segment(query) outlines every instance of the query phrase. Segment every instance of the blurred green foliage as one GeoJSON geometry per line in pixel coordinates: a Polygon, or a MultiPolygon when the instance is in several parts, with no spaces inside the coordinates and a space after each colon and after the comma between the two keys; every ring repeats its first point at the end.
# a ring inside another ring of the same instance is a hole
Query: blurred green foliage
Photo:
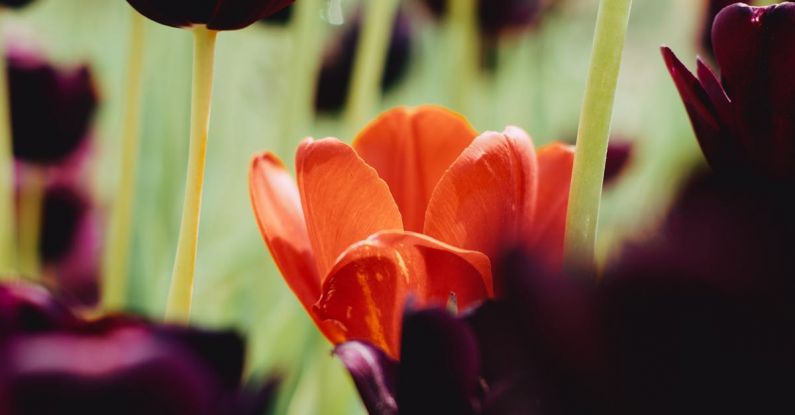
{"type": "MultiPolygon", "coordinates": [[[[330,356],[330,346],[314,328],[274,266],[253,220],[247,192],[248,165],[253,153],[272,148],[290,165],[294,149],[301,137],[339,135],[346,130],[339,117],[323,116],[313,124],[289,112],[302,106],[289,100],[305,98],[312,85],[296,75],[296,65],[303,65],[310,76],[315,71],[321,48],[343,29],[328,24],[325,0],[316,1],[308,48],[297,48],[291,28],[260,25],[219,35],[216,78],[197,269],[193,321],[204,326],[235,326],[249,337],[249,373],[257,377],[274,371],[287,375],[278,413],[355,413],[364,411],[342,366],[330,356]],[[285,119],[296,119],[296,125],[284,126],[285,119]]],[[[615,253],[622,239],[645,237],[689,167],[701,160],[682,106],[659,56],[658,46],[666,42],[683,58],[693,57],[703,4],[692,0],[635,1],[617,95],[613,134],[634,140],[636,156],[622,180],[604,196],[599,251],[615,253]]],[[[187,156],[190,94],[191,37],[188,32],[147,23],[146,65],[140,169],[137,186],[129,301],[133,310],[158,318],[163,314],[177,236],[187,156]]],[[[469,89],[471,98],[461,110],[478,130],[502,130],[508,123],[525,128],[539,145],[555,139],[574,140],[598,0],[562,0],[533,30],[498,41],[496,72],[482,74],[469,89]]],[[[52,59],[65,63],[89,61],[97,76],[102,105],[95,131],[95,150],[91,178],[97,202],[106,207],[117,178],[121,109],[130,8],[124,0],[40,0],[30,7],[4,19],[5,39],[39,44],[52,59]]],[[[416,42],[408,77],[384,99],[383,107],[428,103],[451,104],[450,72],[457,68],[450,60],[444,30],[419,11],[416,3],[403,0],[412,18],[416,42]]],[[[349,16],[356,2],[347,0],[342,3],[349,16]]]]}

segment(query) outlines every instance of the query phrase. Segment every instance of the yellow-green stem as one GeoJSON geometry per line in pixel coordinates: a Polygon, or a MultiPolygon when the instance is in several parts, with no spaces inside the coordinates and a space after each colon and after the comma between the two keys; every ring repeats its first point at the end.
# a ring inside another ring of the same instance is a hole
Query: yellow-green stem
{"type": "Polygon", "coordinates": [[[187,323],[190,314],[198,238],[203,183],[211,104],[215,44],[217,32],[202,26],[193,29],[194,37],[194,55],[189,158],[183,210],[176,255],[166,309],[166,320],[187,323]]]}
{"type": "Polygon", "coordinates": [[[22,176],[19,199],[19,220],[18,224],[19,240],[19,274],[36,279],[40,279],[40,253],[39,248],[42,229],[43,206],[45,189],[45,173],[41,168],[33,166],[27,166],[22,176]]]}
{"type": "Polygon", "coordinates": [[[284,132],[283,139],[279,141],[279,151],[284,154],[293,150],[296,143],[306,131],[312,120],[313,112],[313,100],[320,59],[320,48],[322,41],[323,25],[319,24],[318,10],[322,7],[321,0],[303,0],[295,4],[295,15],[289,27],[294,43],[292,47],[293,54],[288,71],[290,92],[286,98],[287,102],[284,108],[284,132]]]}
{"type": "Polygon", "coordinates": [[[478,1],[474,0],[448,0],[448,7],[449,13],[447,18],[448,46],[450,57],[448,63],[451,83],[449,87],[452,101],[452,105],[454,109],[468,115],[472,90],[478,76],[478,61],[481,48],[478,35],[477,11],[478,1]]]}
{"type": "MultiPolygon", "coordinates": [[[[0,279],[10,275],[17,271],[17,250],[15,238],[16,232],[14,216],[14,178],[13,157],[11,135],[11,121],[9,103],[6,58],[4,40],[2,36],[2,30],[0,30],[0,279]]],[[[0,6],[0,24],[5,10],[0,6]]]]}
{"type": "Polygon", "coordinates": [[[631,0],[601,0],[598,12],[591,60],[579,126],[566,225],[565,258],[567,266],[574,269],[583,268],[587,269],[593,267],[597,227],[608,143],[615,93],[631,6],[631,0]]]}
{"type": "Polygon", "coordinates": [[[353,72],[348,97],[346,112],[346,119],[349,132],[358,131],[378,109],[380,101],[380,84],[387,55],[393,26],[400,0],[368,0],[364,5],[364,14],[361,33],[358,40],[353,72]]]}
{"type": "Polygon", "coordinates": [[[102,266],[102,304],[105,309],[119,310],[125,308],[129,256],[131,237],[133,206],[135,195],[135,181],[137,169],[141,93],[142,89],[144,50],[144,34],[145,18],[131,9],[130,35],[128,49],[124,104],[124,118],[122,123],[120,176],[113,200],[106,246],[102,266]]]}

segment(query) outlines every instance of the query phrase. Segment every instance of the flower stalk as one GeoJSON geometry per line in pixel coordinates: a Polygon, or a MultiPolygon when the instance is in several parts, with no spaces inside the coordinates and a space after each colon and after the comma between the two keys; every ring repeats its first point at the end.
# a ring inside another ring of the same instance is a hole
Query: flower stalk
{"type": "Polygon", "coordinates": [[[567,213],[565,247],[565,260],[568,267],[575,268],[590,268],[594,262],[596,236],[608,142],[616,87],[631,7],[631,0],[601,0],[598,11],[591,60],[579,125],[575,158],[567,213]]]}
{"type": "Polygon", "coordinates": [[[198,26],[193,29],[194,37],[194,53],[191,118],[189,157],[183,210],[176,255],[167,303],[166,319],[170,321],[186,322],[189,318],[194,280],[194,276],[205,165],[205,160],[210,117],[214,59],[217,31],[210,30],[203,26],[198,26]]]}
{"type": "Polygon", "coordinates": [[[356,131],[367,121],[378,106],[380,90],[379,86],[387,56],[391,34],[399,4],[399,0],[372,0],[365,3],[364,8],[364,18],[362,24],[362,33],[357,46],[351,85],[349,91],[346,112],[346,121],[350,131],[356,131]]]}
{"type": "MultiPolygon", "coordinates": [[[[14,211],[13,160],[11,136],[11,121],[9,103],[6,57],[4,41],[0,32],[0,229],[4,230],[0,234],[0,279],[4,275],[9,275],[16,271],[16,252],[14,211]]],[[[0,19],[2,19],[5,10],[0,6],[0,19]]]]}
{"type": "Polygon", "coordinates": [[[132,222],[139,143],[142,84],[144,65],[144,36],[145,18],[137,12],[131,11],[130,39],[128,48],[124,117],[122,127],[120,177],[116,189],[109,227],[108,241],[102,264],[103,277],[102,298],[103,306],[107,309],[122,309],[125,305],[132,222]]]}
{"type": "Polygon", "coordinates": [[[468,113],[472,87],[477,80],[478,74],[478,55],[480,48],[478,34],[477,9],[479,3],[475,0],[448,0],[449,17],[446,23],[448,34],[448,47],[451,55],[448,63],[451,76],[450,91],[453,108],[464,113],[468,113]]]}

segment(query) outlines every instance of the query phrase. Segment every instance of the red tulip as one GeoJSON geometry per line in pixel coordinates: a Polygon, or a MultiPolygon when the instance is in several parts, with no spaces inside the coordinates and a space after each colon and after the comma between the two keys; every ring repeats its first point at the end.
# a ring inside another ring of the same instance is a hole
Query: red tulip
{"type": "Polygon", "coordinates": [[[491,297],[498,288],[492,283],[491,262],[506,246],[523,245],[554,268],[561,263],[565,218],[573,155],[572,148],[558,143],[536,151],[527,133],[512,126],[502,133],[488,132],[479,136],[460,116],[436,107],[397,109],[385,113],[361,132],[352,147],[332,138],[303,141],[296,154],[297,185],[278,158],[268,151],[254,158],[250,173],[250,191],[255,215],[264,238],[285,279],[323,333],[335,344],[348,340],[367,340],[394,357],[399,356],[401,317],[409,295],[418,307],[446,304],[452,296],[462,310],[491,297]]]}

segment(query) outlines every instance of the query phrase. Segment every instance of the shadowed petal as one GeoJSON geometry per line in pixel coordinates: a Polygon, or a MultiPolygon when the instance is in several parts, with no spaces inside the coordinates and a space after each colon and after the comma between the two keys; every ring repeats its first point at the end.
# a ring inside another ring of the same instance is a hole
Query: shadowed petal
{"type": "Polygon", "coordinates": [[[398,362],[390,358],[381,350],[367,343],[354,341],[341,344],[335,348],[334,353],[343,363],[351,374],[360,396],[370,415],[396,415],[398,411],[395,395],[395,389],[397,380],[398,362]]]}
{"type": "Polygon", "coordinates": [[[477,135],[470,125],[459,115],[439,107],[424,106],[415,109],[397,108],[389,111],[382,115],[361,132],[352,145],[361,158],[377,171],[380,177],[386,181],[402,214],[405,230],[421,232],[424,224],[426,209],[433,190],[446,170],[477,135]]]}
{"type": "Polygon", "coordinates": [[[261,19],[271,15],[281,10],[291,4],[295,0],[221,0],[207,26],[209,29],[220,30],[228,30],[244,28],[261,19]]]}
{"type": "MultiPolygon", "coordinates": [[[[249,175],[249,191],[256,219],[263,237],[275,261],[288,285],[308,312],[314,318],[311,307],[320,296],[320,280],[305,222],[298,189],[293,178],[289,175],[281,161],[275,155],[266,152],[253,159],[249,175]]],[[[316,320],[316,323],[332,341],[341,340],[335,329],[316,320]]]]}
{"type": "Polygon", "coordinates": [[[463,310],[492,295],[490,263],[487,257],[479,252],[465,251],[434,240],[422,234],[386,231],[375,234],[370,238],[350,247],[341,257],[323,284],[322,297],[314,307],[319,318],[337,321],[344,330],[347,340],[365,340],[380,348],[393,358],[399,356],[400,325],[406,300],[410,295],[420,306],[429,305],[444,306],[453,294],[458,304],[463,310]]]}
{"type": "Polygon", "coordinates": [[[539,175],[535,214],[528,236],[529,240],[527,246],[531,253],[540,260],[554,269],[560,269],[562,262],[565,231],[565,226],[574,156],[574,147],[560,143],[554,143],[543,147],[537,152],[539,175]]]}
{"type": "Polygon", "coordinates": [[[533,217],[538,176],[538,166],[532,141],[523,130],[510,126],[504,133],[487,132],[477,138],[458,158],[440,180],[431,197],[426,214],[425,234],[455,246],[482,252],[493,259],[504,246],[515,244],[531,224],[529,219],[533,217]]]}
{"type": "Polygon", "coordinates": [[[401,216],[385,182],[379,178],[375,170],[370,167],[347,145],[335,139],[305,140],[299,147],[296,156],[296,166],[299,190],[310,239],[320,275],[325,276],[334,265],[338,256],[352,244],[360,241],[381,230],[403,230],[401,216]]]}
{"type": "Polygon", "coordinates": [[[442,309],[431,309],[414,312],[408,311],[404,320],[401,363],[398,381],[398,400],[401,413],[414,414],[475,414],[480,387],[480,361],[477,341],[473,332],[464,321],[457,319],[442,309]]]}

